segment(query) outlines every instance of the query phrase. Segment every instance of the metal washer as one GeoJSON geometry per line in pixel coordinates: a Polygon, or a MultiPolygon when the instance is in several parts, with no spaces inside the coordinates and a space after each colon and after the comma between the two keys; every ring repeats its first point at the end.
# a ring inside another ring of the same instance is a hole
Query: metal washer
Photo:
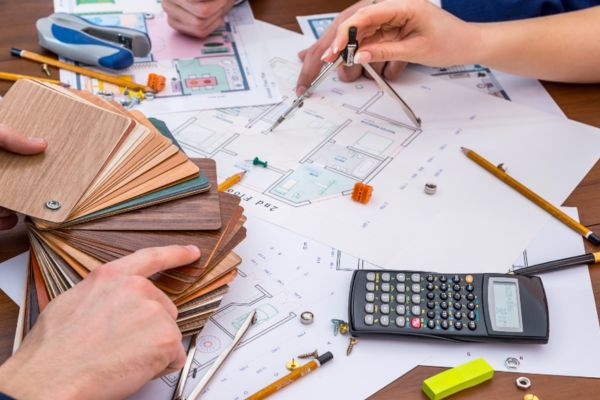
{"type": "Polygon", "coordinates": [[[314,315],[312,312],[308,311],[305,311],[300,314],[300,320],[302,324],[308,325],[313,323],[314,321],[314,315]]]}

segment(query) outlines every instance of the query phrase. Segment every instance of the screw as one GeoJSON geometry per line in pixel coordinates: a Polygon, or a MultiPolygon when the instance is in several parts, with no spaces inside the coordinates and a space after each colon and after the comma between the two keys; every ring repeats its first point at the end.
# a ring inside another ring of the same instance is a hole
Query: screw
{"type": "Polygon", "coordinates": [[[41,67],[44,73],[49,77],[51,76],[51,73],[47,64],[43,63],[41,67]]]}
{"type": "Polygon", "coordinates": [[[253,165],[258,165],[264,167],[262,168],[267,168],[268,164],[268,162],[267,161],[263,161],[261,160],[257,157],[256,156],[253,160],[253,165]]]}
{"type": "Polygon", "coordinates": [[[354,346],[358,343],[358,339],[354,337],[350,337],[349,342],[349,344],[347,350],[347,356],[349,356],[350,355],[352,351],[354,346]]]}
{"type": "Polygon", "coordinates": [[[297,357],[300,359],[317,358],[319,357],[318,351],[316,350],[312,351],[314,352],[306,353],[302,354],[297,357]]]}
{"type": "Polygon", "coordinates": [[[435,194],[437,190],[437,185],[434,183],[429,182],[425,184],[424,189],[424,190],[426,194],[431,195],[435,194]]]}
{"type": "Polygon", "coordinates": [[[295,369],[299,366],[299,363],[295,360],[297,359],[292,359],[286,363],[286,368],[291,371],[295,369]]]}
{"type": "Polygon", "coordinates": [[[45,203],[46,208],[51,209],[49,210],[55,211],[61,208],[61,203],[58,201],[54,200],[50,200],[45,203]]]}
{"type": "Polygon", "coordinates": [[[340,330],[340,325],[344,323],[344,321],[342,320],[336,319],[332,319],[331,322],[332,322],[334,326],[334,331],[333,329],[334,336],[338,336],[337,335],[340,330]]]}

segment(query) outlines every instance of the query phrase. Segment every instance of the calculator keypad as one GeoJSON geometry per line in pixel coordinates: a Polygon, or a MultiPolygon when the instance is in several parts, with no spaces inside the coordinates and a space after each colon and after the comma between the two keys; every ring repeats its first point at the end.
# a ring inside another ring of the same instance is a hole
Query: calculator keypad
{"type": "Polygon", "coordinates": [[[461,274],[448,275],[431,273],[401,272],[358,271],[357,274],[363,273],[362,286],[366,293],[355,300],[364,302],[361,307],[362,315],[358,320],[366,326],[384,333],[419,331],[431,334],[463,334],[468,332],[477,333],[483,318],[481,307],[481,279],[477,276],[461,274]]]}

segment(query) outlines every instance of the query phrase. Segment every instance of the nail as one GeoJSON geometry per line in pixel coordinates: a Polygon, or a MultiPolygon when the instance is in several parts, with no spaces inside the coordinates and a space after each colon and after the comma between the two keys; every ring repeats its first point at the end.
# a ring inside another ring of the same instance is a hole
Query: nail
{"type": "Polygon", "coordinates": [[[354,57],[354,63],[356,64],[369,63],[372,58],[371,54],[368,52],[358,52],[354,57]]]}
{"type": "Polygon", "coordinates": [[[332,54],[337,54],[339,50],[340,49],[336,46],[334,46],[332,52],[334,53],[332,54]]]}
{"type": "Polygon", "coordinates": [[[42,145],[46,145],[47,143],[47,142],[44,138],[38,137],[29,137],[28,140],[30,143],[35,144],[42,145]]]}
{"type": "Polygon", "coordinates": [[[330,49],[327,49],[323,54],[321,57],[321,61],[325,61],[325,60],[331,53],[330,49]]]}
{"type": "Polygon", "coordinates": [[[296,88],[296,95],[299,96],[306,92],[307,88],[305,86],[301,85],[296,88]]]}
{"type": "Polygon", "coordinates": [[[194,245],[188,245],[184,247],[193,253],[197,256],[199,256],[200,255],[200,251],[198,247],[194,245]]]}

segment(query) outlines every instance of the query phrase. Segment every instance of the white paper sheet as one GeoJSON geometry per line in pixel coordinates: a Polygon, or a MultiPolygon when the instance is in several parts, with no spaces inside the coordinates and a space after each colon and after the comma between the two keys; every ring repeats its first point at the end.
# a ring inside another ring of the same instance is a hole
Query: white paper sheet
{"type": "Polygon", "coordinates": [[[4,291],[16,305],[20,306],[24,297],[25,283],[27,272],[29,256],[29,252],[25,252],[0,264],[0,290],[4,291]]]}
{"type": "MultiPolygon", "coordinates": [[[[575,376],[600,377],[600,370],[597,363],[600,356],[600,332],[595,301],[587,265],[570,269],[540,274],[544,285],[548,302],[550,322],[550,336],[548,345],[471,344],[440,345],[436,343],[428,352],[430,356],[424,363],[425,365],[446,366],[454,366],[478,357],[483,357],[498,371],[510,371],[504,364],[507,357],[514,357],[520,360],[518,372],[575,376]]],[[[531,265],[543,262],[584,254],[583,240],[575,233],[557,221],[551,221],[527,248],[525,259],[522,255],[515,263],[516,266],[531,265]]],[[[564,210],[573,217],[578,218],[576,209],[568,208],[564,210]]]]}
{"type": "Polygon", "coordinates": [[[489,271],[502,271],[551,217],[529,201],[464,156],[461,146],[472,148],[494,163],[504,162],[510,174],[555,204],[560,204],[597,160],[600,153],[599,130],[463,88],[414,71],[406,71],[395,87],[423,120],[422,130],[414,128],[395,103],[381,93],[372,81],[364,79],[347,85],[330,76],[292,117],[270,134],[265,131],[291,101],[299,66],[290,60],[306,42],[306,38],[263,23],[265,36],[272,54],[271,65],[287,100],[280,106],[156,115],[166,121],[177,139],[191,156],[211,157],[218,161],[221,180],[242,169],[248,170],[246,177],[229,191],[240,196],[246,212],[381,265],[410,265],[416,269],[432,265],[454,271],[470,271],[481,268],[480,260],[491,254],[498,255],[484,267],[489,271]],[[374,185],[373,199],[366,206],[350,201],[350,191],[357,180],[374,185]],[[438,194],[429,197],[423,190],[424,184],[431,181],[438,184],[438,194]],[[268,169],[252,166],[255,156],[268,161],[268,169]]]}

